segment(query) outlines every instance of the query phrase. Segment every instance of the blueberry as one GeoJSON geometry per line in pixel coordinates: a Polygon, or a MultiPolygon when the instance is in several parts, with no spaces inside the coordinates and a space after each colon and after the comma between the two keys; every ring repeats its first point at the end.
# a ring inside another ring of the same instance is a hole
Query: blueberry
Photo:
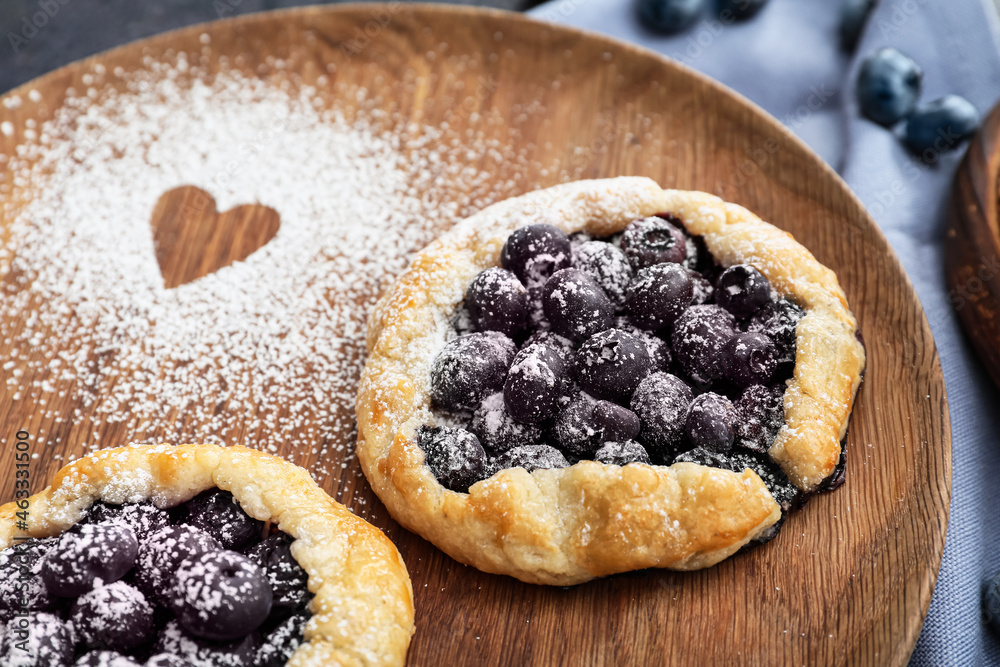
{"type": "Polygon", "coordinates": [[[840,39],[842,49],[851,53],[855,48],[860,38],[862,31],[870,13],[875,4],[875,0],[844,0],[841,8],[840,27],[840,39]]]}
{"type": "Polygon", "coordinates": [[[693,290],[693,296],[692,303],[696,305],[706,304],[712,302],[715,297],[715,289],[711,282],[703,274],[689,270],[689,277],[691,278],[693,290]]]}
{"type": "Polygon", "coordinates": [[[669,34],[680,32],[694,23],[703,10],[705,0],[638,0],[638,10],[640,18],[645,25],[654,30],[669,34]]]}
{"type": "Polygon", "coordinates": [[[518,278],[510,271],[496,267],[491,267],[478,274],[468,286],[465,296],[465,303],[472,325],[479,331],[497,331],[511,337],[523,330],[527,324],[529,304],[527,291],[518,278]]]}
{"type": "Polygon", "coordinates": [[[181,563],[173,578],[172,587],[175,596],[172,600],[172,608],[181,624],[189,633],[213,641],[229,641],[245,637],[261,625],[271,611],[272,592],[262,569],[238,552],[220,550],[189,557],[181,563]]]}
{"type": "Polygon", "coordinates": [[[105,585],[118,580],[130,570],[135,562],[138,546],[135,534],[129,526],[123,523],[106,524],[76,524],[59,537],[58,541],[46,555],[39,571],[49,593],[61,597],[76,597],[101,584],[105,585]]]}
{"type": "Polygon", "coordinates": [[[224,549],[238,549],[255,537],[261,534],[262,524],[245,513],[230,492],[218,489],[211,489],[200,494],[178,508],[178,515],[183,517],[187,524],[200,529],[218,541],[224,549]]]}
{"type": "Polygon", "coordinates": [[[683,263],[687,256],[687,238],[679,227],[680,221],[670,215],[668,219],[654,216],[633,221],[626,228],[621,238],[621,248],[635,271],[661,263],[683,263]]]}
{"type": "Polygon", "coordinates": [[[138,589],[122,581],[96,588],[79,597],[72,605],[69,614],[80,639],[87,648],[126,652],[144,643],[154,635],[153,607],[138,589]]]}
{"type": "Polygon", "coordinates": [[[562,359],[568,371],[572,370],[572,367],[575,362],[575,347],[572,341],[549,330],[538,330],[531,334],[521,347],[522,350],[533,344],[543,344],[552,348],[562,359]]]}
{"type": "Polygon", "coordinates": [[[542,430],[538,425],[521,423],[514,419],[506,409],[503,393],[499,392],[486,397],[474,412],[469,430],[478,437],[483,446],[492,453],[496,454],[508,450],[517,445],[536,444],[542,439],[542,430]]]}
{"type": "Polygon", "coordinates": [[[41,569],[45,556],[58,540],[54,538],[34,538],[16,543],[12,546],[0,551],[0,623],[5,623],[22,611],[48,611],[57,606],[57,600],[48,590],[41,576],[41,569]]]}
{"type": "Polygon", "coordinates": [[[737,428],[738,416],[733,404],[725,397],[715,393],[708,392],[695,397],[690,406],[686,420],[686,436],[693,446],[719,453],[727,453],[732,447],[737,428]]]}
{"type": "Polygon", "coordinates": [[[638,386],[631,399],[631,410],[638,416],[641,425],[640,440],[652,454],[664,457],[671,455],[683,439],[687,413],[692,399],[691,389],[677,377],[663,372],[657,372],[646,377],[638,386]]]}
{"type": "Polygon", "coordinates": [[[602,289],[615,306],[619,308],[624,306],[627,296],[628,287],[633,277],[633,270],[626,255],[618,248],[608,243],[599,241],[590,241],[574,249],[574,267],[588,274],[602,289]]]}
{"type": "Polygon", "coordinates": [[[671,339],[675,359],[689,378],[698,386],[706,387],[723,376],[724,370],[722,355],[723,346],[736,334],[736,322],[731,314],[717,305],[696,305],[689,308],[677,319],[671,339]]]}
{"type": "Polygon", "coordinates": [[[555,469],[568,467],[569,463],[561,452],[552,446],[542,444],[540,445],[530,445],[515,447],[497,457],[496,464],[499,469],[515,468],[519,467],[531,472],[538,469],[555,469]]]}
{"type": "Polygon", "coordinates": [[[719,16],[724,20],[734,19],[740,21],[748,19],[754,16],[767,4],[767,0],[719,0],[718,7],[719,16]]]}
{"type": "Polygon", "coordinates": [[[557,271],[570,267],[572,259],[572,249],[570,240],[564,232],[555,226],[547,224],[535,224],[518,228],[511,233],[501,251],[501,266],[514,273],[527,288],[541,285],[557,271]]]}
{"type": "Polygon", "coordinates": [[[600,435],[601,442],[611,441],[624,442],[638,437],[641,430],[641,426],[638,416],[630,410],[612,402],[600,400],[596,402],[593,409],[593,421],[600,435]]]}
{"type": "Polygon", "coordinates": [[[778,363],[778,350],[769,337],[761,333],[748,332],[735,335],[727,341],[722,351],[722,357],[727,378],[737,387],[747,387],[754,384],[766,384],[775,373],[778,363]]]}
{"type": "Polygon", "coordinates": [[[448,342],[434,360],[430,373],[432,399],[438,406],[450,409],[474,409],[484,397],[501,389],[516,351],[513,341],[506,336],[497,332],[481,332],[458,337],[448,342]]]}
{"type": "Polygon", "coordinates": [[[74,629],[70,623],[49,612],[30,612],[25,616],[20,616],[13,619],[6,624],[0,649],[0,665],[16,667],[69,667],[73,662],[75,643],[74,629]]]}
{"type": "Polygon", "coordinates": [[[511,366],[503,390],[505,406],[514,419],[526,424],[536,424],[554,416],[559,408],[559,400],[565,391],[568,380],[565,364],[560,355],[553,347],[543,344],[534,344],[526,347],[517,353],[511,366]]]}
{"type": "Polygon", "coordinates": [[[770,301],[771,288],[767,278],[751,265],[742,264],[732,266],[724,270],[718,279],[715,294],[716,303],[739,319],[749,317],[770,301]]]}
{"type": "Polygon", "coordinates": [[[645,330],[656,331],[669,329],[691,303],[693,298],[693,285],[689,272],[683,267],[677,264],[660,264],[640,270],[630,287],[627,308],[631,321],[645,330]]]}
{"type": "Polygon", "coordinates": [[[594,397],[614,401],[627,403],[639,382],[652,371],[652,363],[645,343],[637,337],[623,330],[611,328],[591,336],[576,353],[575,371],[577,380],[582,388],[594,397]]]}
{"type": "Polygon", "coordinates": [[[259,636],[255,632],[229,642],[210,641],[186,630],[177,619],[172,619],[162,628],[155,644],[154,652],[171,654],[183,658],[188,665],[195,665],[199,667],[234,667],[254,664],[261,642],[259,636]]]}
{"type": "Polygon", "coordinates": [[[613,322],[614,306],[600,287],[588,274],[578,269],[569,268],[558,271],[545,283],[543,294],[543,306],[545,314],[554,332],[575,342],[580,342],[594,334],[611,327],[613,322]]]}
{"type": "Polygon", "coordinates": [[[255,667],[284,667],[295,651],[303,641],[304,628],[310,616],[309,611],[301,611],[287,618],[266,636],[257,653],[255,667]]]}
{"type": "Polygon", "coordinates": [[[476,436],[464,429],[445,426],[437,427],[419,426],[416,435],[418,444],[425,454],[426,463],[440,484],[450,490],[465,493],[473,483],[485,477],[486,453],[476,436]]]}
{"type": "Polygon", "coordinates": [[[201,529],[188,525],[166,526],[154,532],[139,545],[135,566],[135,582],[147,598],[163,606],[169,605],[170,594],[169,585],[173,574],[184,560],[191,556],[221,549],[220,543],[201,529]]]}
{"type": "Polygon", "coordinates": [[[95,650],[87,653],[79,657],[72,667],[142,667],[140,664],[131,658],[113,650],[95,650]]]}
{"type": "Polygon", "coordinates": [[[774,342],[778,349],[779,363],[790,363],[794,364],[796,352],[796,331],[798,323],[805,314],[804,310],[789,300],[784,298],[766,304],[748,322],[748,331],[766,334],[774,342]]]}
{"type": "Polygon", "coordinates": [[[113,521],[121,521],[129,525],[140,542],[149,534],[170,524],[170,516],[168,512],[149,503],[132,503],[117,505],[97,501],[90,508],[81,523],[109,523],[113,521]]]}
{"type": "Polygon", "coordinates": [[[982,604],[984,617],[990,627],[995,633],[1000,634],[1000,572],[987,581],[983,591],[983,597],[982,604]]]}
{"type": "Polygon", "coordinates": [[[298,607],[308,600],[310,595],[307,585],[309,577],[291,553],[292,538],[283,532],[277,532],[251,548],[246,555],[262,569],[273,594],[272,603],[274,607],[291,608],[298,607]]]}
{"type": "Polygon", "coordinates": [[[573,399],[567,407],[559,412],[554,421],[552,429],[552,435],[558,444],[564,451],[577,456],[588,456],[598,448],[601,442],[601,434],[594,420],[594,408],[596,401],[586,393],[580,392],[573,399]]]}
{"type": "Polygon", "coordinates": [[[650,464],[650,458],[648,453],[639,443],[632,440],[621,442],[608,442],[603,444],[595,454],[595,460],[605,464],[622,466],[632,463],[641,463],[650,464]]]}
{"type": "Polygon", "coordinates": [[[681,453],[674,458],[673,463],[679,463],[684,462],[693,463],[704,466],[726,470],[732,470],[732,463],[730,458],[726,454],[710,450],[701,447],[697,447],[681,453]]]}
{"type": "Polygon", "coordinates": [[[975,107],[965,99],[956,95],[948,95],[917,108],[906,120],[904,137],[907,145],[913,152],[922,153],[929,151],[940,153],[954,149],[965,139],[973,135],[979,127],[980,117],[975,107]]]}
{"type": "Polygon", "coordinates": [[[625,331],[642,341],[645,346],[652,365],[653,370],[669,371],[673,361],[669,344],[661,338],[632,324],[628,317],[617,317],[615,324],[615,328],[625,331]]]}
{"type": "Polygon", "coordinates": [[[784,422],[783,393],[781,388],[754,384],[745,389],[734,405],[739,417],[735,445],[761,454],[766,453],[784,422]]]}
{"type": "Polygon", "coordinates": [[[857,97],[862,114],[880,124],[888,126],[893,124],[910,114],[914,109],[920,94],[923,72],[913,60],[892,48],[883,48],[864,60],[861,65],[857,83],[857,97]]]}

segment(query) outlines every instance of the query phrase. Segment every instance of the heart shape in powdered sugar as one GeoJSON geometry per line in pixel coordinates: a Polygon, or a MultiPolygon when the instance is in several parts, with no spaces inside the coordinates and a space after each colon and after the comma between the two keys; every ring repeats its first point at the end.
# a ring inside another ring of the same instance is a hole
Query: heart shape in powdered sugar
{"type": "Polygon", "coordinates": [[[181,186],[163,194],[154,208],[150,223],[153,236],[156,257],[165,285],[169,289],[197,280],[235,262],[242,261],[274,238],[280,226],[280,216],[275,210],[260,204],[245,204],[219,214],[215,199],[202,189],[194,186],[181,186]]]}

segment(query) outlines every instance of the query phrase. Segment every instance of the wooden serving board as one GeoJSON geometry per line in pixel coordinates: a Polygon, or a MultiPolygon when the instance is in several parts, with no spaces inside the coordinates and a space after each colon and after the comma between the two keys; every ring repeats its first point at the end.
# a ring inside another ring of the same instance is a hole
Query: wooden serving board
{"type": "Polygon", "coordinates": [[[956,173],[948,214],[949,226],[946,238],[946,271],[952,303],[976,350],[995,382],[1000,386],[1000,105],[997,105],[986,118],[978,133],[974,136],[956,173]]]}
{"type": "MultiPolygon", "coordinates": [[[[29,118],[51,117],[70,87],[85,91],[85,76],[99,63],[108,71],[137,68],[142,58],[187,52],[213,70],[228,66],[272,82],[280,77],[268,64],[279,58],[304,82],[366,86],[377,104],[433,125],[447,118],[459,132],[474,114],[500,119],[491,131],[514,140],[525,153],[522,183],[553,184],[560,178],[542,167],[556,161],[573,167],[575,178],[645,174],[667,187],[704,190],[740,204],[793,234],[838,275],[867,340],[869,363],[850,427],[846,486],[816,498],[789,520],[775,541],[701,572],[648,571],[616,576],[568,589],[535,586],[466,568],[394,523],[365,483],[355,458],[308,448],[280,450],[291,461],[319,470],[319,482],[391,536],[406,560],[415,590],[417,629],[409,654],[410,665],[905,664],[920,632],[942,557],[951,486],[950,426],[943,379],[933,339],[918,300],[890,247],[860,204],[834,172],[775,120],[722,86],[646,51],[607,39],[498,12],[391,3],[379,9],[368,5],[315,8],[252,16],[174,32],[124,47],[51,73],[0,98],[0,121],[13,124],[13,133],[0,133],[0,153],[12,154],[29,118]],[[484,95],[465,96],[469,114],[452,114],[457,90],[473,91],[485,79],[493,83],[484,95]],[[366,25],[375,25],[358,53],[342,50],[366,25]],[[9,110],[1,102],[15,94],[26,102],[9,110]],[[523,119],[523,110],[535,103],[546,111],[523,119]],[[639,116],[657,121],[637,128],[639,116]]],[[[164,279],[178,285],[239,259],[268,237],[269,213],[255,206],[219,214],[197,191],[163,193],[154,227],[164,279]],[[203,220],[215,220],[229,237],[176,218],[176,208],[194,201],[203,220]],[[174,243],[202,243],[197,262],[178,259],[174,243]],[[263,236],[248,241],[240,230],[252,228],[263,236]]],[[[96,432],[103,446],[125,444],[132,434],[121,424],[99,424],[86,404],[73,395],[43,397],[63,415],[79,410],[70,427],[46,420],[35,399],[14,398],[0,380],[1,470],[12,471],[16,431],[60,433],[54,446],[34,445],[33,490],[39,490],[62,463],[53,457],[79,455],[96,432]]],[[[16,185],[0,195],[13,205],[32,199],[31,189],[16,185]]],[[[13,498],[14,478],[10,472],[0,480],[0,501],[13,498]]],[[[355,436],[347,427],[338,437],[347,442],[355,436]]],[[[9,244],[8,219],[0,239],[9,244]]],[[[0,361],[10,351],[0,339],[0,361]]],[[[1,281],[17,290],[14,276],[1,281]]]]}

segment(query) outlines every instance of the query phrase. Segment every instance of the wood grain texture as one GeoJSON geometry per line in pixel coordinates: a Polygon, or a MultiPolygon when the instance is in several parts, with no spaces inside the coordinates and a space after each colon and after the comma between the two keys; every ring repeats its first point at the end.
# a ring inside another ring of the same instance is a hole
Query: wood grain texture
{"type": "Polygon", "coordinates": [[[948,211],[949,227],[946,237],[946,270],[951,300],[976,350],[995,382],[1000,386],[1000,218],[1000,104],[986,118],[980,130],[972,140],[956,173],[948,211]]]}
{"type": "MultiPolygon", "coordinates": [[[[369,97],[400,116],[463,131],[476,115],[496,120],[478,128],[490,137],[517,142],[526,159],[497,171],[498,195],[518,195],[530,183],[553,185],[561,176],[546,168],[557,160],[576,178],[645,175],[668,187],[704,190],[743,205],[792,234],[837,273],[868,342],[868,369],[850,426],[846,486],[816,498],[788,521],[777,540],[705,571],[686,573],[651,571],[616,576],[568,589],[533,586],[466,568],[395,524],[364,481],[355,458],[323,460],[318,482],[354,510],[386,531],[407,561],[416,597],[417,631],[408,656],[411,665],[905,664],[919,634],[940,565],[951,489],[950,427],[942,373],[931,334],[915,293],[883,236],[841,180],[774,119],[719,85],[648,52],[595,36],[497,12],[387,4],[362,49],[344,49],[376,16],[370,4],[256,16],[180,31],[119,49],[57,71],[10,94],[39,90],[43,101],[0,114],[16,126],[12,137],[0,136],[0,153],[13,150],[27,118],[50,116],[94,64],[131,69],[144,57],[185,52],[217,71],[221,57],[247,73],[278,84],[289,79],[314,86],[325,75],[316,99],[344,107],[350,91],[366,87],[369,97]],[[200,34],[210,34],[212,49],[204,54],[200,34]],[[281,58],[285,72],[269,66],[281,58]]],[[[44,397],[79,415],[69,426],[42,422],[36,405],[11,399],[0,381],[1,469],[11,470],[16,430],[60,432],[61,443],[42,452],[31,473],[36,492],[60,465],[51,455],[78,453],[94,429],[107,446],[127,442],[130,434],[121,424],[100,424],[72,397],[44,397]]],[[[280,452],[297,464],[315,465],[317,449],[280,452]]],[[[13,496],[13,476],[0,480],[0,501],[13,496]]],[[[488,164],[483,156],[469,155],[469,163],[480,168],[488,164]]],[[[15,191],[1,196],[27,200],[32,193],[15,191]]]]}

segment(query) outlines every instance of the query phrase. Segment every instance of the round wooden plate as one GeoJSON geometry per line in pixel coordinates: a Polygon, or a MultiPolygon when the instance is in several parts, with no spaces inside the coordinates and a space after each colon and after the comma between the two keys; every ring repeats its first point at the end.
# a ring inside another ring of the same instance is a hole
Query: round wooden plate
{"type": "Polygon", "coordinates": [[[1000,103],[986,118],[979,131],[972,140],[956,173],[949,210],[949,227],[946,238],[946,270],[951,300],[976,350],[995,382],[1000,386],[1000,103]]]}
{"type": "MultiPolygon", "coordinates": [[[[376,9],[369,5],[316,8],[253,16],[182,30],[117,49],[52,73],[9,93],[26,101],[19,109],[0,108],[0,120],[14,124],[10,137],[0,133],[0,153],[11,154],[29,118],[50,118],[71,86],[85,91],[84,78],[99,63],[108,71],[139,68],[143,57],[188,52],[216,71],[226,65],[275,83],[288,76],[268,65],[278,58],[307,84],[365,86],[378,103],[433,125],[449,118],[455,130],[488,113],[500,120],[488,130],[513,140],[526,154],[520,183],[552,184],[561,178],[543,165],[571,165],[573,178],[645,174],[667,187],[704,190],[745,206],[794,235],[839,276],[868,344],[868,370],[849,429],[847,484],[834,493],[818,496],[788,521],[777,540],[702,572],[650,571],[617,576],[568,589],[536,587],[462,566],[393,522],[367,486],[353,457],[317,461],[314,447],[279,452],[292,461],[321,471],[319,482],[389,534],[407,561],[416,594],[417,629],[408,658],[412,665],[643,664],[842,664],[903,665],[914,646],[930,601],[944,545],[951,481],[950,426],[942,373],[932,337],[916,295],[883,236],[839,177],[776,121],[727,89],[655,54],[614,41],[504,13],[395,3],[376,9]],[[342,49],[372,24],[363,50],[342,49]],[[454,114],[455,103],[464,99],[470,113],[454,114]],[[485,80],[491,82],[486,93],[469,96],[485,80]],[[531,106],[545,111],[524,116],[531,106]]],[[[17,429],[62,433],[32,465],[33,488],[37,491],[61,464],[51,456],[80,454],[92,427],[105,447],[127,442],[132,434],[124,427],[93,422],[89,407],[73,396],[45,398],[78,413],[71,428],[45,422],[37,405],[0,392],[1,470],[11,471],[17,429]]],[[[162,266],[166,282],[177,284],[242,256],[236,238],[213,244],[207,268],[162,266]]],[[[192,193],[180,190],[161,201],[161,222],[192,193]]],[[[16,185],[1,196],[18,203],[34,196],[16,185]]],[[[13,473],[2,478],[0,501],[13,497],[13,473]]],[[[200,232],[173,226],[169,237],[181,242],[200,232]]],[[[351,105],[342,97],[320,95],[323,104],[351,105]]],[[[266,220],[268,211],[247,211],[266,220]]]]}

